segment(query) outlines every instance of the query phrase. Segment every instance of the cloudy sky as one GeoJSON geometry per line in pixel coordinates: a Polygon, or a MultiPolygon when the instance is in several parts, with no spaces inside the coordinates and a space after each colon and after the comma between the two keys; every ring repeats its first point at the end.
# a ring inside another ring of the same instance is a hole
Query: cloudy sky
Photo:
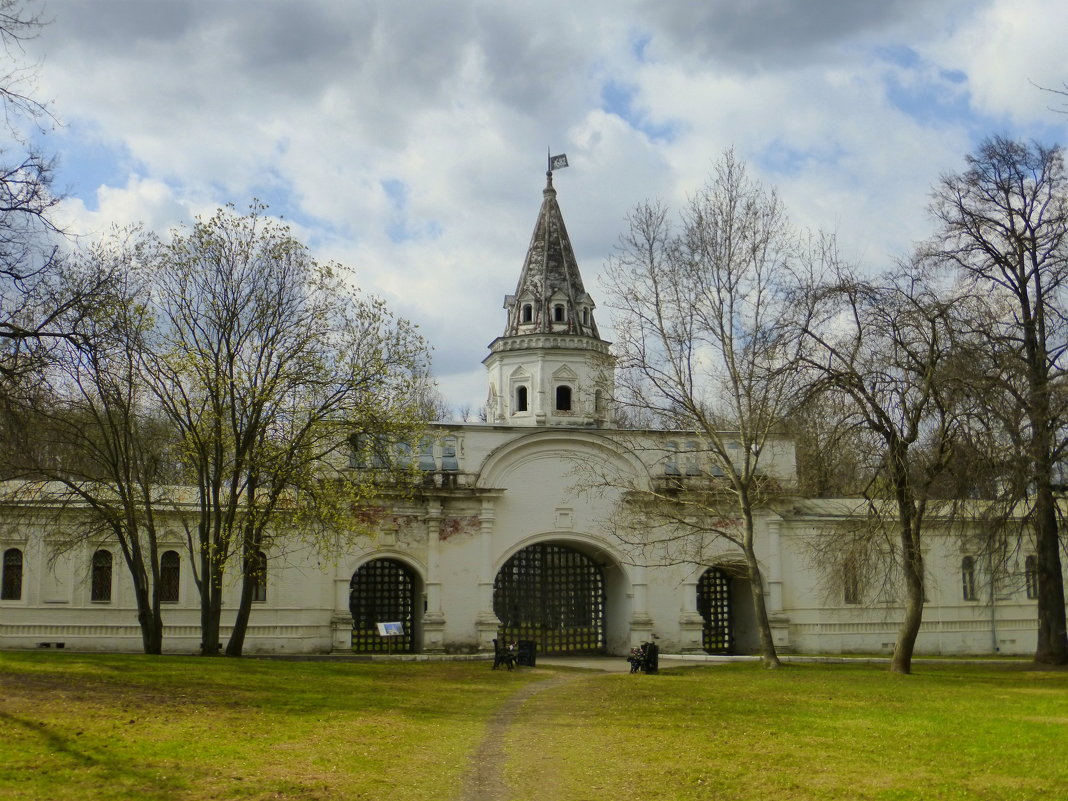
{"type": "MultiPolygon", "coordinates": [[[[1035,87],[1062,87],[1068,79],[1068,4],[1060,0],[537,0],[299,0],[45,0],[50,24],[27,49],[39,63],[37,96],[49,100],[60,125],[40,137],[44,148],[58,157],[58,187],[66,193],[63,212],[74,230],[88,234],[137,220],[160,232],[223,204],[264,199],[320,257],[352,266],[362,289],[381,295],[432,339],[441,390],[452,404],[480,405],[487,391],[481,361],[504,325],[503,296],[513,291],[541,200],[547,148],[567,154],[571,164],[554,182],[589,292],[599,299],[599,274],[621,231],[627,210],[650,198],[676,203],[704,181],[718,157],[731,146],[763,183],[779,188],[797,224],[836,232],[847,254],[870,270],[883,270],[930,231],[924,206],[939,173],[961,169],[964,155],[990,133],[1068,143],[1068,116],[1056,113],[1065,100],[1035,87]]],[[[597,317],[603,334],[611,337],[611,318],[603,306],[597,317]]]]}

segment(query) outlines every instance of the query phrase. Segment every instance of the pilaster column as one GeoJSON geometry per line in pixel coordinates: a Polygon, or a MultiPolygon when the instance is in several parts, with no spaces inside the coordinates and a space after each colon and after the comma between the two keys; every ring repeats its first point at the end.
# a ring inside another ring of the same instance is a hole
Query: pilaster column
{"type": "Polygon", "coordinates": [[[334,581],[335,608],[330,621],[332,636],[331,652],[352,652],[352,632],[354,621],[349,608],[349,597],[351,577],[337,575],[334,581]]]}
{"type": "Polygon", "coordinates": [[[697,588],[700,576],[705,568],[696,565],[680,586],[680,614],[679,621],[680,641],[679,648],[682,653],[700,653],[704,651],[703,642],[704,619],[700,614],[697,607],[697,588]]]}
{"type": "Polygon", "coordinates": [[[479,544],[479,610],[475,623],[478,647],[480,651],[493,651],[493,640],[497,635],[500,621],[493,611],[493,587],[495,577],[493,571],[493,537],[495,525],[495,514],[494,499],[483,498],[479,519],[480,523],[479,544]]]}
{"type": "Polygon", "coordinates": [[[427,502],[425,521],[427,536],[426,610],[422,618],[423,638],[422,650],[428,653],[441,653],[445,652],[444,639],[445,617],[441,608],[441,587],[439,558],[440,552],[440,530],[443,513],[440,499],[430,498],[427,502]]]}
{"type": "Polygon", "coordinates": [[[633,566],[631,590],[630,640],[630,647],[634,648],[652,639],[653,629],[653,620],[648,611],[646,568],[640,565],[633,566]]]}
{"type": "Polygon", "coordinates": [[[789,631],[789,617],[785,614],[783,606],[783,580],[780,520],[772,519],[767,521],[768,541],[768,584],[767,613],[773,641],[776,648],[785,651],[790,650],[789,631]]]}

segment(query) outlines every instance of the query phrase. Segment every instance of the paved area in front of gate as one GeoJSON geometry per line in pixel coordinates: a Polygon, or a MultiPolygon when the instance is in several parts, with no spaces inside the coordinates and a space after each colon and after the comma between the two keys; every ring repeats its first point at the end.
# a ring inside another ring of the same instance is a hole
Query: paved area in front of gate
{"type": "MultiPolygon", "coordinates": [[[[630,664],[624,656],[538,656],[536,662],[538,666],[550,666],[626,673],[630,672],[630,664]]],[[[721,664],[731,661],[758,661],[759,657],[736,656],[730,657],[711,657],[699,655],[666,655],[660,654],[659,665],[661,670],[679,667],[706,666],[714,664],[721,664]]]]}

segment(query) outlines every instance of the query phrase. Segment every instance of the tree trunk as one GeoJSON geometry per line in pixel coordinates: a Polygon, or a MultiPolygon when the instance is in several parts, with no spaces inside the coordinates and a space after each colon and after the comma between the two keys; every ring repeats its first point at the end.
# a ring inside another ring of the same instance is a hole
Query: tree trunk
{"type": "Polygon", "coordinates": [[[764,598],[762,576],[753,545],[754,539],[754,524],[751,515],[743,513],[746,529],[745,541],[743,550],[748,564],[749,580],[759,638],[762,663],[765,668],[772,669],[782,667],[776,651],[764,598]]]}
{"type": "Polygon", "coordinates": [[[902,568],[906,587],[905,612],[897,638],[890,668],[891,672],[902,674],[910,674],[915,645],[922,621],[924,597],[924,566],[921,542],[922,511],[918,509],[910,478],[907,444],[899,440],[890,442],[891,463],[899,524],[899,534],[902,551],[902,568]]]}
{"type": "Polygon", "coordinates": [[[890,668],[891,672],[902,674],[910,674],[915,645],[922,621],[924,596],[923,581],[923,557],[918,545],[918,538],[914,536],[911,525],[902,524],[901,537],[903,552],[903,569],[906,587],[905,614],[897,636],[890,668]]]}
{"type": "Polygon", "coordinates": [[[1035,315],[1024,323],[1024,342],[1028,365],[1028,421],[1032,429],[1031,457],[1033,468],[1033,480],[1036,488],[1035,525],[1038,596],[1037,601],[1037,638],[1034,662],[1044,664],[1068,664],[1068,638],[1066,634],[1066,616],[1056,503],[1053,492],[1053,428],[1054,416],[1051,410],[1044,299],[1040,272],[1035,272],[1035,315]]]}
{"type": "MultiPolygon", "coordinates": [[[[222,590],[222,578],[221,571],[216,567],[208,565],[201,590],[201,654],[205,656],[216,656],[220,654],[222,590]]],[[[210,561],[206,559],[204,562],[205,566],[210,561]]]]}
{"type": "Polygon", "coordinates": [[[1060,665],[1068,664],[1068,634],[1066,630],[1065,598],[1062,580],[1062,569],[1055,504],[1052,492],[1048,485],[1039,491],[1036,503],[1036,556],[1038,600],[1037,605],[1038,622],[1036,651],[1034,657],[1035,663],[1060,665]]]}
{"type": "Polygon", "coordinates": [[[225,652],[227,656],[238,657],[242,656],[244,639],[246,634],[251,611],[254,582],[247,565],[249,565],[247,557],[245,561],[246,567],[243,571],[241,596],[232,632],[227,644],[225,652]]]}
{"type": "Polygon", "coordinates": [[[155,598],[149,598],[147,588],[139,586],[135,588],[135,595],[144,653],[157,655],[162,653],[162,622],[159,604],[155,598]]]}

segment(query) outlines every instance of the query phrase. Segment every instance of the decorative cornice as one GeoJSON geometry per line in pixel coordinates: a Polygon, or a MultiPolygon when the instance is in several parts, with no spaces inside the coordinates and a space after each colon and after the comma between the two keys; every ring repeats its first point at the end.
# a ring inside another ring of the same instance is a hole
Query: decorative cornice
{"type": "Polygon", "coordinates": [[[609,357],[609,343],[600,339],[578,335],[556,334],[524,334],[520,335],[499,337],[492,342],[489,347],[492,354],[508,351],[554,350],[592,351],[609,357]]]}

